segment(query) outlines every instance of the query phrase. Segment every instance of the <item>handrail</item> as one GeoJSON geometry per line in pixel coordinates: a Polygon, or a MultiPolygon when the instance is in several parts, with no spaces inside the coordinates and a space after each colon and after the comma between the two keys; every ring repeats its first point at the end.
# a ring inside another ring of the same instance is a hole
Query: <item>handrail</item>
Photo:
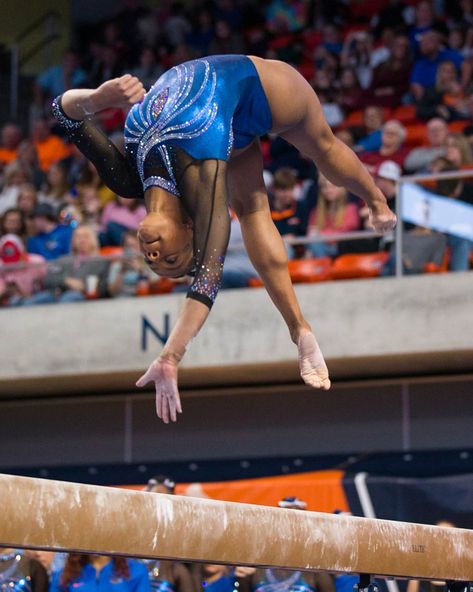
{"type": "Polygon", "coordinates": [[[19,61],[19,67],[23,66],[26,63],[40,50],[53,41],[60,37],[59,33],[51,33],[32,47],[27,53],[25,53],[19,61]]]}
{"type": "Polygon", "coordinates": [[[56,17],[60,20],[61,14],[56,9],[51,9],[39,17],[31,23],[20,33],[14,38],[14,43],[19,43],[31,33],[37,29],[40,26],[47,20],[51,17],[56,17]]]}

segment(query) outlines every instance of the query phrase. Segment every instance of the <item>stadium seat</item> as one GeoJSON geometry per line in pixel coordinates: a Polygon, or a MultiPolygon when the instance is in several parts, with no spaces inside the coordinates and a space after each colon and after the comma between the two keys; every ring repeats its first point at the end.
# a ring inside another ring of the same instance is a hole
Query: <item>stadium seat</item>
{"type": "Polygon", "coordinates": [[[448,271],[449,263],[450,256],[449,249],[446,249],[443,259],[442,263],[439,265],[435,263],[431,262],[426,263],[424,267],[424,273],[443,273],[448,271]]]}
{"type": "Polygon", "coordinates": [[[168,278],[161,277],[158,281],[150,282],[149,287],[149,292],[152,294],[167,294],[172,292],[176,286],[176,282],[175,282],[168,278]]]}
{"type": "Polygon", "coordinates": [[[410,147],[416,147],[424,145],[428,142],[427,141],[426,124],[412,124],[406,126],[407,132],[406,145],[410,147]]]}
{"type": "Polygon", "coordinates": [[[383,266],[386,262],[389,256],[388,252],[373,252],[375,253],[355,254],[348,254],[337,257],[333,263],[330,274],[332,279],[343,279],[370,278],[379,276],[383,266]]]}
{"type": "Polygon", "coordinates": [[[448,124],[449,132],[452,133],[463,133],[464,129],[468,126],[472,124],[470,120],[461,120],[459,121],[455,121],[448,124]]]}
{"type": "Polygon", "coordinates": [[[416,107],[413,105],[401,105],[393,110],[392,115],[392,119],[398,120],[404,124],[412,124],[416,122],[416,107]]]}
{"type": "Polygon", "coordinates": [[[293,283],[309,283],[327,280],[330,276],[330,271],[332,263],[330,257],[325,257],[321,258],[299,259],[290,260],[288,264],[289,272],[293,283]]]}
{"type": "Polygon", "coordinates": [[[99,254],[104,257],[112,257],[119,256],[123,255],[123,247],[119,246],[108,246],[100,248],[99,254]]]}
{"type": "MultiPolygon", "coordinates": [[[[298,259],[290,260],[288,263],[288,267],[292,282],[295,283],[313,283],[330,279],[332,263],[330,257],[324,257],[322,258],[298,259]]],[[[260,278],[253,278],[249,280],[248,285],[253,288],[263,287],[264,284],[260,278]]]]}
{"type": "Polygon", "coordinates": [[[362,126],[363,124],[363,111],[361,110],[355,110],[357,111],[352,111],[345,119],[342,124],[342,127],[358,126],[362,126]]]}

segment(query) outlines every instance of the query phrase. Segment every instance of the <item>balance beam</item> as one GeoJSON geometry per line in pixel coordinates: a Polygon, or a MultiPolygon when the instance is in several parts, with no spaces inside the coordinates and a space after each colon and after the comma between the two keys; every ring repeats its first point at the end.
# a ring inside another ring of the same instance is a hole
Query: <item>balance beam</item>
{"type": "Polygon", "coordinates": [[[473,581],[473,531],[424,525],[234,503],[206,499],[141,492],[121,489],[6,475],[0,475],[0,546],[164,559],[332,572],[370,574],[379,576],[447,580],[467,582],[473,581]]]}

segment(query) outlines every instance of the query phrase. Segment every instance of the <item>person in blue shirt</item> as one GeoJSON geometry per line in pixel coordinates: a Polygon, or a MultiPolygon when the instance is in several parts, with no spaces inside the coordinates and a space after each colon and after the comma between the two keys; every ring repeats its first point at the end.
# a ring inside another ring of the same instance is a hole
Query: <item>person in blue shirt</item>
{"type": "Polygon", "coordinates": [[[464,60],[463,56],[455,50],[446,49],[442,49],[440,36],[438,32],[432,30],[423,34],[420,41],[420,49],[422,57],[415,62],[411,76],[411,92],[417,101],[421,99],[426,88],[435,86],[438,66],[441,62],[448,61],[453,62],[458,71],[460,70],[464,60]]]}
{"type": "Polygon", "coordinates": [[[33,213],[33,218],[36,235],[29,238],[27,244],[27,249],[28,253],[38,254],[43,256],[47,260],[53,260],[59,257],[70,254],[73,229],[71,226],[58,225],[56,214],[54,209],[50,204],[42,203],[37,206],[33,213]]]}
{"type": "Polygon", "coordinates": [[[150,582],[146,565],[139,561],[117,556],[111,558],[107,556],[97,555],[77,554],[73,553],[68,556],[63,570],[53,573],[50,586],[49,592],[69,592],[80,589],[80,592],[151,592],[150,582]]]}

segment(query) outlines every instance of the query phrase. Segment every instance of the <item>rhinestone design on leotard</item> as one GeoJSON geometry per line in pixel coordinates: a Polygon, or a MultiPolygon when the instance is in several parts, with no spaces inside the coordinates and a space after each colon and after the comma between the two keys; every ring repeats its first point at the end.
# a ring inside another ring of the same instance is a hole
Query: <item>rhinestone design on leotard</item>
{"type": "MultiPolygon", "coordinates": [[[[153,100],[135,105],[129,114],[129,120],[126,126],[126,146],[136,144],[136,161],[139,174],[146,189],[154,185],[161,187],[179,197],[174,170],[174,164],[170,144],[172,140],[187,140],[200,136],[206,132],[214,121],[219,107],[215,101],[216,79],[216,71],[207,60],[198,60],[192,63],[177,66],[173,69],[176,75],[177,81],[171,88],[166,88],[155,96],[153,100]],[[158,175],[145,178],[145,160],[152,149],[158,151],[169,176],[169,181],[158,175]],[[203,65],[205,69],[203,79],[198,89],[193,91],[195,68],[203,65]],[[195,113],[190,109],[203,94],[206,98],[204,105],[195,113]],[[182,121],[187,111],[190,118],[182,121]]],[[[152,87],[148,93],[154,92],[152,87]]]]}
{"type": "Polygon", "coordinates": [[[60,96],[54,99],[51,105],[52,112],[54,116],[58,121],[60,125],[69,131],[74,130],[80,128],[83,123],[83,120],[77,120],[69,118],[63,111],[59,103],[60,96]]]}

